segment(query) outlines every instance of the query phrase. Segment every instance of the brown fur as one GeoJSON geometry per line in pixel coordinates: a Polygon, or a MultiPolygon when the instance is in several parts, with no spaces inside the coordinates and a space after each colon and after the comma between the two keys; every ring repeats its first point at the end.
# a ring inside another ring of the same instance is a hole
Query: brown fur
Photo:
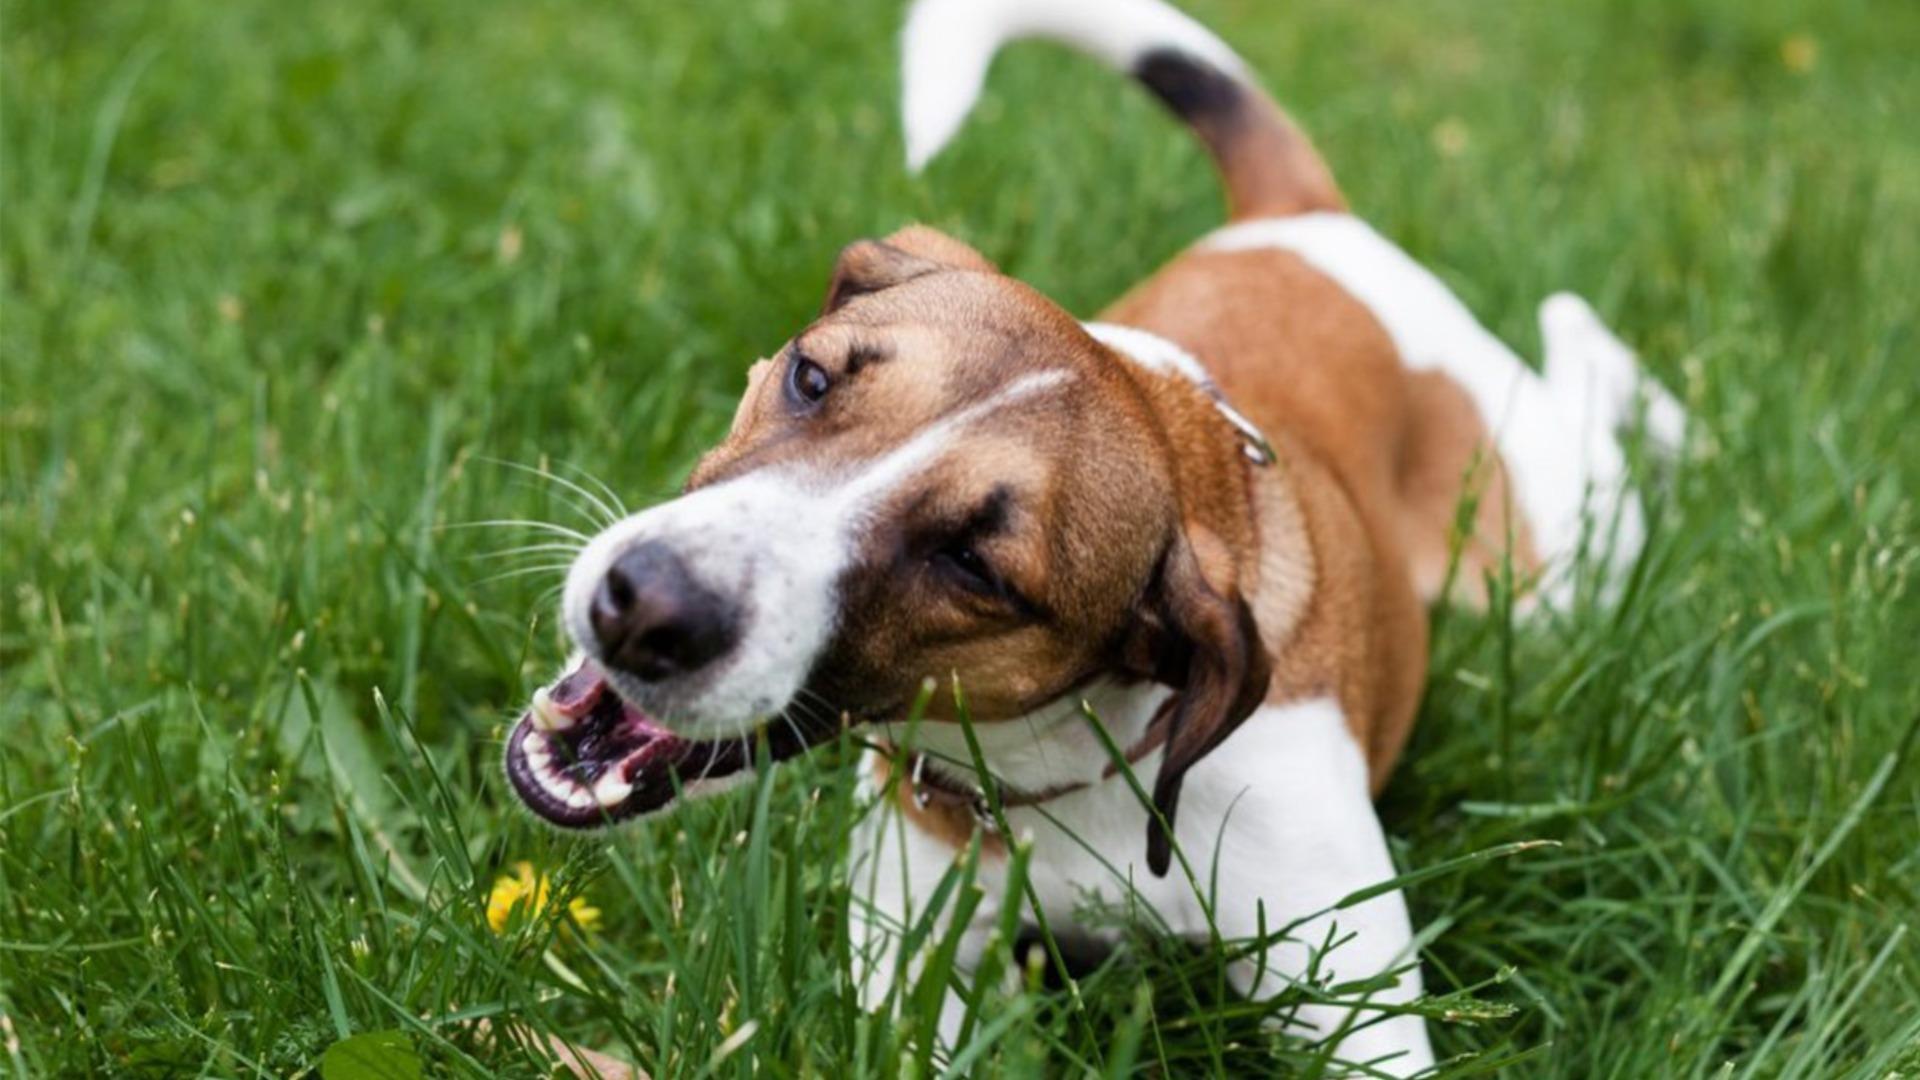
{"type": "Polygon", "coordinates": [[[1437,601],[1450,583],[1454,597],[1476,606],[1484,605],[1486,576],[1499,572],[1509,549],[1516,572],[1536,570],[1540,562],[1525,523],[1511,498],[1505,465],[1498,455],[1470,398],[1458,384],[1437,371],[1408,372],[1409,413],[1398,465],[1402,536],[1407,538],[1409,563],[1417,593],[1428,602],[1437,601]],[[1474,509],[1469,534],[1459,537],[1457,523],[1464,501],[1474,509]]]}
{"type": "MultiPolygon", "coordinates": [[[[1215,154],[1225,188],[1229,193],[1231,219],[1242,220],[1320,210],[1341,211],[1347,204],[1314,147],[1304,134],[1293,126],[1276,104],[1262,96],[1252,108],[1258,118],[1238,138],[1229,133],[1220,138],[1215,154]]],[[[1214,141],[1204,129],[1198,129],[1211,145],[1214,141]]]]}
{"type": "MultiPolygon", "coordinates": [[[[1310,551],[1313,586],[1304,611],[1276,620],[1272,604],[1252,599],[1277,662],[1270,702],[1335,692],[1366,754],[1375,787],[1383,784],[1410,729],[1425,675],[1427,623],[1416,595],[1434,596],[1449,559],[1453,512],[1470,465],[1479,455],[1485,488],[1478,507],[1477,533],[1462,560],[1469,577],[1496,564],[1511,526],[1518,561],[1532,558],[1521,521],[1508,517],[1503,478],[1483,427],[1461,389],[1444,377],[1409,372],[1372,314],[1331,280],[1288,252],[1187,253],[1131,292],[1101,317],[1161,334],[1204,358],[1217,382],[1241,411],[1270,434],[1282,459],[1270,483],[1287,486],[1293,497],[1261,513],[1262,542],[1310,551]]],[[[1245,501],[1231,485],[1211,485],[1189,497],[1245,501]]],[[[1262,589],[1297,587],[1286,576],[1262,589]]]]}

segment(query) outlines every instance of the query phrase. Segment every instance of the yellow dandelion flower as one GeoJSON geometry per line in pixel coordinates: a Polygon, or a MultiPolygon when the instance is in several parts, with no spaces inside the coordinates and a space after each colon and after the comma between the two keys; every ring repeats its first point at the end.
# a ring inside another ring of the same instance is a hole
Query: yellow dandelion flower
{"type": "Polygon", "coordinates": [[[595,931],[600,923],[601,909],[589,904],[584,897],[576,897],[569,901],[568,911],[573,924],[583,931],[595,931]]]}
{"type": "MultiPolygon", "coordinates": [[[[498,878],[491,889],[487,907],[487,924],[497,933],[505,932],[517,906],[524,905],[523,919],[529,920],[540,916],[547,908],[551,891],[551,879],[545,874],[536,874],[530,862],[522,861],[514,864],[512,875],[498,878]]],[[[584,932],[598,928],[601,912],[582,897],[573,897],[568,904],[568,914],[573,924],[584,932]]]]}

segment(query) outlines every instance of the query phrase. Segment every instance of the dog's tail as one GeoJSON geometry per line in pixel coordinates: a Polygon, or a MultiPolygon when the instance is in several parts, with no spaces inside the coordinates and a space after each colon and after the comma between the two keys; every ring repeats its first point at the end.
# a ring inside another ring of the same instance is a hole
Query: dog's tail
{"type": "Polygon", "coordinates": [[[1226,186],[1231,218],[1238,219],[1346,208],[1328,167],[1307,138],[1259,86],[1242,60],[1208,29],[1159,0],[915,0],[903,33],[903,111],[909,168],[918,172],[953,137],[976,102],[993,55],[1006,43],[1031,36],[1058,40],[1136,78],[1193,128],[1208,147],[1226,186]]]}

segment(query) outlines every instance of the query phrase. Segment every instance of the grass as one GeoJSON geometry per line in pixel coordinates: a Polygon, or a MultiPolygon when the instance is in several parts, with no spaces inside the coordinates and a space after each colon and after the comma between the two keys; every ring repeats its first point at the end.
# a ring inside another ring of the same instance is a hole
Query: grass
{"type": "MultiPolygon", "coordinates": [[[[839,859],[856,813],[847,746],[675,817],[584,843],[553,836],[516,811],[495,765],[505,724],[563,656],[547,592],[558,578],[535,530],[457,526],[509,518],[591,527],[565,479],[584,468],[635,504],[660,497],[723,429],[746,365],[811,317],[837,246],[917,218],[944,225],[1085,315],[1219,219],[1218,191],[1188,136],[1112,75],[1039,45],[1012,51],[958,146],[919,181],[900,169],[890,3],[196,3],[98,4],[5,0],[0,262],[0,1072],[28,1077],[300,1075],[346,1036],[397,1029],[434,1074],[543,1076],[545,1035],[609,1051],[662,1077],[929,1073],[925,993],[888,1023],[850,1004],[839,859]],[[524,918],[499,935],[484,920],[489,886],[526,859],[607,913],[597,934],[524,918]]],[[[1920,714],[1915,291],[1920,279],[1920,9],[1860,2],[1289,3],[1195,0],[1317,134],[1360,211],[1448,279],[1495,330],[1534,354],[1533,305],[1562,286],[1588,294],[1694,412],[1686,462],[1654,486],[1655,538],[1624,599],[1537,624],[1442,613],[1424,717],[1382,811],[1404,869],[1443,868],[1411,888],[1431,988],[1441,999],[1434,1039],[1459,1068],[1537,1076],[1913,1076],[1920,1067],[1920,770],[1906,752],[1920,714]],[[1455,863],[1503,844],[1558,843],[1455,863]]],[[[985,1074],[1262,1071],[1312,1065],[1215,992],[1218,958],[1147,936],[1077,988],[988,995],[961,1065],[985,1074]]]]}

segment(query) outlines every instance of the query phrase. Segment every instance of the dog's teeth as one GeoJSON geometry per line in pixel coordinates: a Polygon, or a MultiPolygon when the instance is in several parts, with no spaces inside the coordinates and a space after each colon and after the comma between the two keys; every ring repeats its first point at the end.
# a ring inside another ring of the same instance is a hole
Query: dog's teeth
{"type": "Polygon", "coordinates": [[[634,786],[620,775],[620,769],[616,767],[607,771],[594,786],[593,795],[599,806],[610,809],[630,797],[634,786]]]}
{"type": "Polygon", "coordinates": [[[584,788],[576,786],[565,797],[569,807],[575,809],[588,809],[595,805],[593,794],[584,788]]]}
{"type": "Polygon", "coordinates": [[[551,752],[544,739],[529,739],[525,751],[525,758],[530,768],[535,774],[546,778],[554,775],[551,752]]]}
{"type": "Polygon", "coordinates": [[[550,691],[543,687],[536,690],[532,698],[531,709],[532,722],[535,729],[544,732],[554,732],[567,730],[577,724],[577,718],[568,715],[553,702],[550,691]]]}

